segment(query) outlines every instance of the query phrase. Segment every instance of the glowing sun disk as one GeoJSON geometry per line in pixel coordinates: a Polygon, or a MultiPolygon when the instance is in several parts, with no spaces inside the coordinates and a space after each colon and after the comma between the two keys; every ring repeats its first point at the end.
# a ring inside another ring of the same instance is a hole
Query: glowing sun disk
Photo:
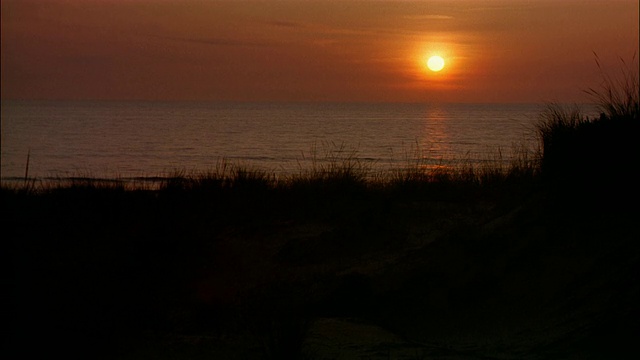
{"type": "Polygon", "coordinates": [[[445,64],[445,62],[443,58],[439,56],[435,55],[430,57],[427,62],[427,67],[432,71],[437,72],[443,69],[445,64]]]}

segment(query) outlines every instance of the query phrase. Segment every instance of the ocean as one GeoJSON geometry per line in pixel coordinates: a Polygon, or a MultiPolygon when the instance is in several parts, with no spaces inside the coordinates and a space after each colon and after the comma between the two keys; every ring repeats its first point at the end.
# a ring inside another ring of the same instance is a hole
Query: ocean
{"type": "Polygon", "coordinates": [[[117,178],[125,179],[167,176],[179,172],[184,174],[201,173],[216,169],[222,162],[264,170],[279,175],[297,173],[331,157],[350,157],[367,164],[372,170],[382,172],[404,167],[417,160],[440,165],[458,161],[508,161],[514,148],[524,146],[534,152],[536,146],[535,127],[546,104],[420,104],[264,103],[80,102],[2,101],[1,175],[3,180],[24,179],[28,164],[28,176],[32,178],[55,179],[74,177],[117,178]]]}

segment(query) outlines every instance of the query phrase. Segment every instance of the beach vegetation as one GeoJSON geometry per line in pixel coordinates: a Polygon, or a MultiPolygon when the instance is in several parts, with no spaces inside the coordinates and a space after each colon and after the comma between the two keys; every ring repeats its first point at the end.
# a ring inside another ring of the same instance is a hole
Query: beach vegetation
{"type": "MultiPolygon", "coordinates": [[[[623,194],[634,194],[639,178],[632,164],[638,163],[640,154],[637,135],[640,130],[639,109],[639,90],[637,64],[634,71],[625,61],[621,60],[620,72],[615,77],[603,73],[603,82],[599,88],[591,88],[586,91],[593,99],[601,112],[598,117],[587,117],[578,106],[569,107],[558,104],[550,103],[541,115],[541,120],[537,125],[537,131],[540,142],[540,169],[545,178],[556,186],[559,191],[571,193],[597,193],[608,192],[605,196],[614,199],[623,194]]],[[[596,61],[601,72],[600,64],[596,54],[596,61]]],[[[634,55],[631,62],[638,62],[634,55]]]]}

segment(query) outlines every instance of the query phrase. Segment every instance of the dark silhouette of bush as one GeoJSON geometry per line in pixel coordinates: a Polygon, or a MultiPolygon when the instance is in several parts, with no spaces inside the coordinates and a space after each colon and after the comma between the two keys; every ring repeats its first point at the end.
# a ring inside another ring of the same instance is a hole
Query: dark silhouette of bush
{"type": "Polygon", "coordinates": [[[603,75],[604,80],[600,89],[590,89],[585,92],[593,97],[601,113],[598,118],[587,118],[577,107],[567,108],[557,104],[550,104],[542,115],[542,120],[536,125],[541,147],[541,170],[546,179],[562,191],[575,190],[582,192],[586,190],[604,195],[619,195],[625,192],[634,191],[639,178],[633,165],[638,163],[640,152],[640,143],[637,138],[640,122],[638,114],[638,73],[630,69],[623,60],[621,76],[616,79],[603,75]]]}

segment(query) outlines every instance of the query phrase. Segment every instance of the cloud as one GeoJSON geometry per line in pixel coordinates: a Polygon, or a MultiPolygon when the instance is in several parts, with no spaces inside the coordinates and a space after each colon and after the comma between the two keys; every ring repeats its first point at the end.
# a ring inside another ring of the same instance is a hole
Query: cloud
{"type": "Polygon", "coordinates": [[[166,40],[189,43],[200,44],[215,46],[243,47],[267,47],[277,45],[276,43],[268,42],[264,41],[248,40],[244,40],[225,38],[186,38],[174,37],[156,36],[152,36],[154,37],[166,40]]]}
{"type": "Polygon", "coordinates": [[[410,15],[404,16],[405,19],[410,20],[451,20],[455,18],[453,16],[445,15],[431,14],[429,15],[410,15]]]}
{"type": "Polygon", "coordinates": [[[279,27],[296,28],[302,28],[306,27],[304,24],[296,22],[286,21],[275,20],[273,21],[267,21],[266,24],[279,27]]]}

